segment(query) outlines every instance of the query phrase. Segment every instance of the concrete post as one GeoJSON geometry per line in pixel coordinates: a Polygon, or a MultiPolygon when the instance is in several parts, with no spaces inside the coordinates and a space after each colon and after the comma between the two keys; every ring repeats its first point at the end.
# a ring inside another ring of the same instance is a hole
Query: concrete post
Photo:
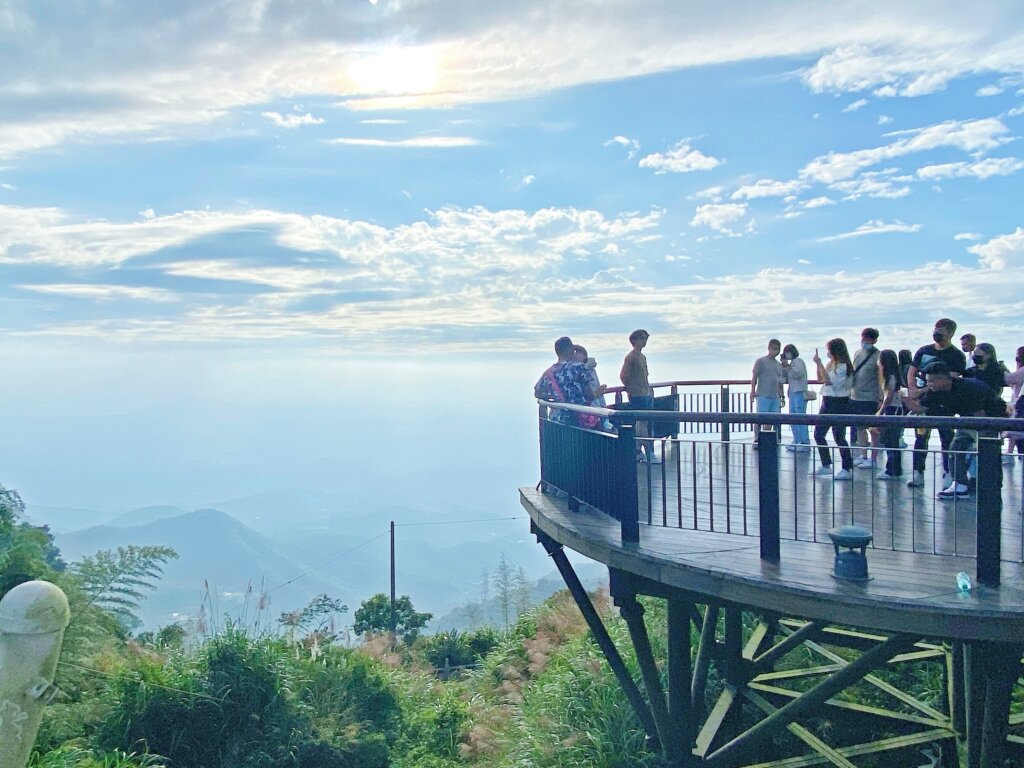
{"type": "Polygon", "coordinates": [[[53,681],[65,631],[70,619],[68,601],[62,590],[50,583],[36,580],[24,583],[10,590],[0,601],[0,768],[24,768],[33,747],[42,716],[42,709],[57,693],[53,681]]]}

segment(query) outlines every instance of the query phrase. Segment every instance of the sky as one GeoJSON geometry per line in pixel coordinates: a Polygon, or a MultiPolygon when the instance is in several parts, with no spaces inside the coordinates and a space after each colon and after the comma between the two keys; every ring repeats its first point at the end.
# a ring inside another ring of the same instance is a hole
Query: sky
{"type": "Polygon", "coordinates": [[[934,319],[948,315],[1009,359],[1024,340],[1024,147],[1024,7],[1019,2],[763,3],[405,0],[326,2],[0,2],[0,340],[6,371],[0,382],[0,481],[39,503],[106,507],[155,503],[199,504],[277,487],[345,487],[373,482],[413,499],[424,475],[474,483],[515,508],[514,487],[537,481],[531,385],[549,359],[552,339],[567,333],[587,345],[612,384],[631,329],[649,329],[652,378],[663,380],[744,375],[770,335],[808,350],[839,334],[852,342],[866,324],[880,328],[882,347],[926,344],[934,319]]]}

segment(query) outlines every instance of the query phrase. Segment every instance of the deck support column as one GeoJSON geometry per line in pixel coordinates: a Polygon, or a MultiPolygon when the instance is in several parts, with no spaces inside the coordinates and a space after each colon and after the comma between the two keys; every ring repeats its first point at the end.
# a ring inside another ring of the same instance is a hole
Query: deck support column
{"type": "Polygon", "coordinates": [[[678,730],[673,729],[665,696],[644,620],[644,608],[637,600],[636,593],[630,590],[624,595],[621,589],[614,597],[631,637],[660,741],[670,761],[675,762],[682,751],[678,736],[678,730]]]}
{"type": "Polygon", "coordinates": [[[561,544],[555,541],[542,532],[535,526],[531,525],[533,532],[554,562],[583,616],[589,628],[610,666],[650,741],[657,743],[657,729],[651,712],[595,608],[567,557],[561,544]]]}
{"type": "Polygon", "coordinates": [[[701,719],[705,710],[705,692],[711,661],[716,650],[716,632],[718,617],[718,606],[708,604],[705,609],[691,686],[691,706],[696,716],[701,719]]]}
{"type": "Polygon", "coordinates": [[[676,764],[683,768],[694,765],[693,747],[696,730],[696,722],[691,701],[692,670],[690,613],[693,606],[693,601],[672,595],[667,601],[668,656],[669,670],[669,703],[670,727],[679,728],[679,751],[676,764]]]}
{"type": "Polygon", "coordinates": [[[967,703],[967,752],[969,768],[985,768],[1002,765],[1005,759],[1007,734],[1012,690],[1021,673],[1021,658],[1024,646],[1013,644],[975,642],[967,645],[965,656],[967,703]]]}

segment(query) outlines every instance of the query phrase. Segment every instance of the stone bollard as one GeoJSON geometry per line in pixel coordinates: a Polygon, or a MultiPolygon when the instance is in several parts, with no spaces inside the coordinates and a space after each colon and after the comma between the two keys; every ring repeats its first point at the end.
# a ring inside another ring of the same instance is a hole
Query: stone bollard
{"type": "Polygon", "coordinates": [[[53,681],[65,631],[70,619],[68,600],[62,590],[48,582],[36,580],[23,583],[9,591],[0,602],[0,768],[25,768],[42,718],[42,709],[57,693],[53,681]]]}

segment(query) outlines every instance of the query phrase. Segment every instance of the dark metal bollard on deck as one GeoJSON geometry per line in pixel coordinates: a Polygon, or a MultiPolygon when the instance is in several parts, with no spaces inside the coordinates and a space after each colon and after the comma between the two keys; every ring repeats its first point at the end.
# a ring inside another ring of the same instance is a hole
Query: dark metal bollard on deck
{"type": "Polygon", "coordinates": [[[833,528],[828,531],[828,535],[833,543],[835,551],[833,574],[838,579],[857,581],[867,581],[869,577],[866,555],[866,548],[871,542],[873,537],[870,531],[863,527],[852,525],[846,525],[833,528]]]}
{"type": "MultiPolygon", "coordinates": [[[[720,394],[720,412],[724,414],[729,413],[731,409],[730,400],[730,389],[729,385],[721,385],[720,394]]],[[[729,442],[730,438],[730,425],[728,421],[723,420],[720,424],[720,440],[723,442],[729,442]]],[[[729,458],[727,452],[725,457],[729,458]]]]}
{"type": "Polygon", "coordinates": [[[978,433],[977,521],[976,535],[977,545],[977,555],[976,576],[979,583],[992,587],[1000,586],[1002,488],[1001,441],[996,433],[978,433]]]}
{"type": "Polygon", "coordinates": [[[759,510],[759,529],[760,555],[762,559],[778,562],[780,558],[780,525],[778,433],[774,427],[760,429],[757,434],[758,456],[759,510]]]}

